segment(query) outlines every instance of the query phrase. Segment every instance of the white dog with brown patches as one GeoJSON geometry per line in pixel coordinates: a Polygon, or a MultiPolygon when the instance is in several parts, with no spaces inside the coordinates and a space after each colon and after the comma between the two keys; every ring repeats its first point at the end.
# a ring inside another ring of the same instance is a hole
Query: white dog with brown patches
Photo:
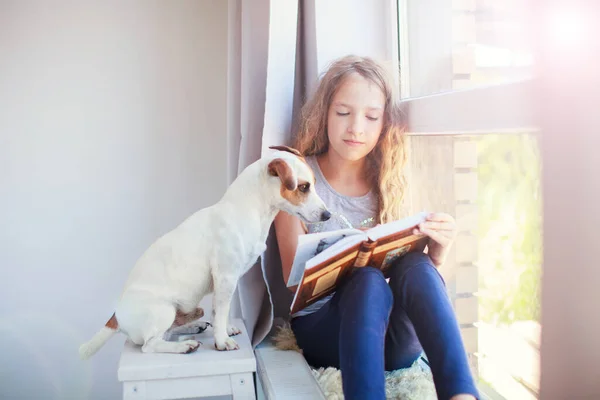
{"type": "Polygon", "coordinates": [[[296,216],[309,223],[327,220],[331,214],[313,189],[314,173],[296,150],[283,146],[273,146],[275,151],[248,166],[230,186],[220,201],[193,214],[173,230],[161,237],[148,248],[134,266],[112,317],[92,339],[80,347],[79,352],[83,359],[89,358],[115,333],[122,332],[145,352],[190,353],[199,347],[199,341],[187,340],[178,342],[165,340],[165,333],[174,331],[192,333],[205,330],[207,323],[197,321],[205,313],[197,306],[206,294],[213,293],[213,324],[215,347],[219,350],[236,350],[239,345],[230,337],[241,332],[229,323],[230,304],[239,278],[251,268],[266,248],[266,240],[271,225],[277,213],[281,210],[296,216]]]}

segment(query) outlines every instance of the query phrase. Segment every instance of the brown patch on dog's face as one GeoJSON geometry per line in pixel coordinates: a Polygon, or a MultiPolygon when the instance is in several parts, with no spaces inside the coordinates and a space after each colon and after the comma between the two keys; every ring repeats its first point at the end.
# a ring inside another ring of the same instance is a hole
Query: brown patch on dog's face
{"type": "MultiPolygon", "coordinates": [[[[288,163],[282,159],[278,158],[270,162],[269,167],[269,175],[280,177],[282,184],[280,190],[280,195],[292,205],[299,207],[308,202],[311,193],[314,189],[314,185],[316,181],[313,171],[306,161],[297,150],[285,147],[283,150],[295,154],[298,158],[307,168],[300,168],[298,173],[302,178],[293,176],[293,173],[288,163]]],[[[282,150],[281,146],[272,146],[271,148],[282,150]]]]}
{"type": "MultiPolygon", "coordinates": [[[[304,163],[311,171],[312,172],[311,168],[306,161],[305,157],[296,149],[286,146],[280,145],[278,146],[269,146],[270,149],[289,152],[290,153],[296,155],[300,161],[304,163]]],[[[316,179],[313,174],[312,182],[315,183],[316,179]]]]}
{"type": "Polygon", "coordinates": [[[292,191],[296,189],[296,181],[294,177],[293,173],[289,165],[281,158],[277,158],[270,162],[268,166],[268,171],[271,176],[278,176],[283,184],[282,189],[287,189],[288,191],[292,191]]]}
{"type": "Polygon", "coordinates": [[[299,206],[304,203],[309,195],[311,190],[313,190],[311,183],[304,181],[299,181],[296,190],[288,190],[282,186],[281,191],[281,196],[294,205],[299,206]]]}

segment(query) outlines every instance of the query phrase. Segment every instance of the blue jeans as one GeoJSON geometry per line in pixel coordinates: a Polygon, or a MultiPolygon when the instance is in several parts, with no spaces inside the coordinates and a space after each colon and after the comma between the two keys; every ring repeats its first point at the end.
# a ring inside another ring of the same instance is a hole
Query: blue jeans
{"type": "Polygon", "coordinates": [[[385,399],[385,383],[384,370],[394,370],[411,366],[425,350],[432,372],[438,398],[444,400],[461,393],[479,396],[470,371],[465,350],[453,309],[446,292],[444,281],[427,255],[422,253],[408,253],[391,267],[389,286],[380,270],[370,267],[357,268],[343,283],[329,302],[316,312],[309,315],[293,318],[291,325],[300,346],[308,363],[315,367],[335,367],[341,369],[345,399],[385,399]]]}

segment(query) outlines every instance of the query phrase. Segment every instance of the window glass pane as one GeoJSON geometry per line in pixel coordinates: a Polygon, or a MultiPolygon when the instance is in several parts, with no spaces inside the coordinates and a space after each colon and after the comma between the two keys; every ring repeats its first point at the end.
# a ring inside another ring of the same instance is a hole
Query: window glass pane
{"type": "Polygon", "coordinates": [[[533,64],[530,36],[527,29],[526,19],[528,1],[522,2],[514,0],[434,0],[426,2],[415,0],[400,0],[399,15],[400,34],[399,41],[402,69],[410,76],[404,77],[409,83],[410,93],[404,92],[402,97],[414,97],[462,89],[472,88],[530,78],[533,64]],[[435,7],[436,13],[430,12],[435,7]]]}
{"type": "Polygon", "coordinates": [[[409,140],[410,158],[408,176],[411,211],[425,210],[449,212],[457,219],[459,233],[449,261],[442,269],[456,312],[473,368],[482,386],[490,387],[504,398],[511,399],[536,398],[539,384],[540,298],[540,281],[542,250],[541,223],[540,159],[537,138],[531,134],[491,134],[475,136],[411,136],[409,140]]]}

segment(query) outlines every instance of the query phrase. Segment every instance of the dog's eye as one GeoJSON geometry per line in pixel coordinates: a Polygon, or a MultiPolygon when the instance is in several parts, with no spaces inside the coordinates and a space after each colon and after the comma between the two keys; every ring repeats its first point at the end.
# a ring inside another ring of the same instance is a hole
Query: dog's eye
{"type": "Polygon", "coordinates": [[[309,192],[308,191],[310,187],[310,185],[309,183],[305,183],[298,186],[298,190],[303,193],[309,192]]]}

